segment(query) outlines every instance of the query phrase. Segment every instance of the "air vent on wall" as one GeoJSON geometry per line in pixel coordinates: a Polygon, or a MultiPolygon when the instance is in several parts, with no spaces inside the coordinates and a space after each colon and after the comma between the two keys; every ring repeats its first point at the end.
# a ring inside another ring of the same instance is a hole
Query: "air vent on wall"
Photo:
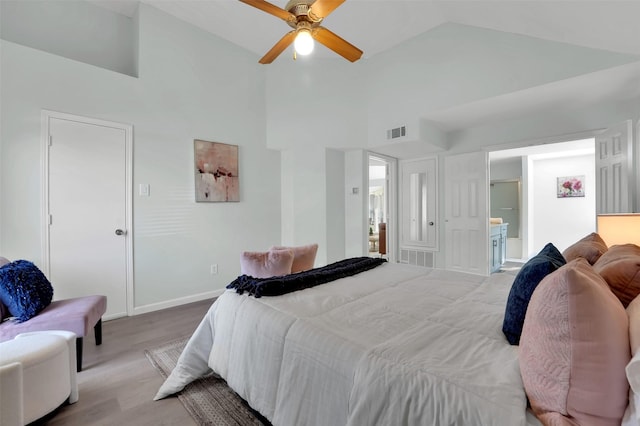
{"type": "Polygon", "coordinates": [[[400,258],[399,263],[402,263],[431,268],[434,267],[434,259],[433,252],[423,251],[419,250],[407,249],[402,248],[400,251],[400,258]]]}
{"type": "Polygon", "coordinates": [[[400,127],[399,127],[387,130],[387,139],[394,139],[406,136],[406,126],[402,126],[400,127]]]}

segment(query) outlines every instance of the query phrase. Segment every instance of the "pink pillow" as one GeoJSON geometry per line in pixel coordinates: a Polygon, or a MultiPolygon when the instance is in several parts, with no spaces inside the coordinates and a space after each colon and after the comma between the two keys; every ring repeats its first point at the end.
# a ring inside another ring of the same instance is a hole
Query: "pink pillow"
{"type": "Polygon", "coordinates": [[[11,263],[7,258],[3,257],[0,256],[0,267],[5,266],[7,264],[11,263]]]}
{"type": "Polygon", "coordinates": [[[271,250],[267,252],[243,252],[240,259],[241,273],[256,278],[267,278],[275,276],[281,276],[290,274],[294,258],[294,252],[291,250],[271,250]]]}
{"type": "Polygon", "coordinates": [[[625,309],[600,275],[596,273],[584,258],[578,258],[544,278],[532,295],[525,318],[519,352],[520,369],[525,389],[534,412],[544,425],[573,422],[586,425],[619,426],[628,403],[629,386],[626,377],[625,368],[630,359],[629,336],[629,323],[625,309]]]}
{"type": "Polygon", "coordinates": [[[640,296],[635,297],[627,307],[626,310],[629,320],[629,331],[630,341],[631,355],[634,356],[639,352],[640,348],[640,296]]]}
{"type": "Polygon", "coordinates": [[[317,252],[318,244],[312,244],[308,245],[293,247],[289,247],[275,246],[270,249],[273,250],[279,250],[288,249],[293,250],[294,254],[294,259],[293,264],[291,269],[291,273],[301,272],[306,270],[313,269],[315,263],[315,259],[317,252]]]}

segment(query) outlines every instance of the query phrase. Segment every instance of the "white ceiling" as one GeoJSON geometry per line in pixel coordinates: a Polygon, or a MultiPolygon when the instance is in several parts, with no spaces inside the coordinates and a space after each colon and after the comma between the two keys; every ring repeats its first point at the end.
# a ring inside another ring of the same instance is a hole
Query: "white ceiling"
{"type": "MultiPolygon", "coordinates": [[[[424,0],[348,0],[323,21],[323,25],[363,50],[363,58],[371,57],[417,35],[446,22],[463,24],[525,35],[587,47],[640,55],[640,0],[617,1],[613,0],[504,0],[498,1],[476,0],[446,0],[442,1],[424,0]]],[[[262,56],[290,29],[286,23],[275,17],[236,0],[140,0],[145,3],[219,36],[262,56]]],[[[128,16],[133,16],[138,0],[89,0],[99,5],[128,16]]],[[[335,57],[334,53],[321,46],[313,54],[317,57],[335,57]]],[[[287,0],[273,0],[273,4],[284,8],[287,0]]]]}

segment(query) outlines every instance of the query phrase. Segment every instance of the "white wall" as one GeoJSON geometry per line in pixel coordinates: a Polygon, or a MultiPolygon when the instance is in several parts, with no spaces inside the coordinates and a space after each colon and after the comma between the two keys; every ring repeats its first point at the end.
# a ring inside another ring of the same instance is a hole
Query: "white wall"
{"type": "Polygon", "coordinates": [[[281,166],[282,180],[287,186],[283,186],[282,197],[282,207],[288,209],[282,213],[282,243],[286,245],[303,245],[315,243],[319,245],[315,263],[318,267],[327,263],[327,243],[328,239],[327,224],[327,153],[324,147],[286,150],[282,152],[282,161],[281,166]]]}
{"type": "Polygon", "coordinates": [[[135,306],[140,309],[154,308],[221,289],[239,273],[239,255],[242,250],[262,249],[281,242],[280,154],[265,147],[265,74],[254,55],[141,3],[139,14],[139,51],[140,77],[135,78],[6,41],[1,43],[1,185],[1,254],[13,259],[24,258],[40,263],[40,207],[41,195],[40,132],[40,110],[46,109],[132,124],[134,129],[134,189],[141,183],[151,184],[151,198],[134,197],[133,209],[134,229],[135,306]],[[193,142],[196,138],[239,145],[240,203],[194,203],[193,142]],[[219,264],[219,275],[212,276],[208,270],[211,263],[219,264]]]}
{"type": "Polygon", "coordinates": [[[350,150],[345,153],[345,257],[352,257],[363,256],[368,252],[365,225],[365,213],[367,209],[368,195],[368,183],[366,179],[368,167],[368,161],[366,152],[362,150],[350,150]],[[353,192],[354,188],[357,189],[357,194],[353,192]]]}
{"type": "Polygon", "coordinates": [[[367,133],[363,75],[368,71],[366,62],[351,63],[341,58],[325,59],[320,67],[311,57],[300,57],[295,61],[287,58],[283,52],[283,57],[266,67],[267,147],[274,149],[297,149],[323,147],[346,149],[367,146],[367,133]]]}
{"type": "Polygon", "coordinates": [[[327,199],[326,207],[327,227],[327,247],[326,260],[328,264],[345,258],[345,205],[344,189],[345,181],[345,156],[344,152],[332,149],[326,149],[326,177],[327,199]]]}
{"type": "Polygon", "coordinates": [[[543,248],[547,243],[551,242],[561,251],[590,233],[596,230],[595,197],[595,161],[593,155],[584,155],[578,157],[546,159],[538,159],[534,156],[529,157],[529,204],[532,208],[532,217],[530,217],[530,230],[532,237],[529,241],[529,257],[533,256],[543,248]],[[557,178],[575,175],[584,175],[585,197],[557,198],[557,178]]]}
{"type": "Polygon", "coordinates": [[[2,39],[49,52],[62,56],[133,76],[137,76],[137,41],[136,20],[119,14],[108,12],[94,4],[83,0],[67,0],[60,2],[48,0],[3,0],[0,4],[0,30],[2,39]]]}

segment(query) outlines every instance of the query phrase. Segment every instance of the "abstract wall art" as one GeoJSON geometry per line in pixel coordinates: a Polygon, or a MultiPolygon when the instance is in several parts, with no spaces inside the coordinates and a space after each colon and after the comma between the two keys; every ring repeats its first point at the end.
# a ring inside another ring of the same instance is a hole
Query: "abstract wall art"
{"type": "Polygon", "coordinates": [[[239,201],[238,161],[238,146],[215,142],[211,142],[195,139],[194,144],[195,170],[195,194],[196,202],[235,202],[239,201]]]}

